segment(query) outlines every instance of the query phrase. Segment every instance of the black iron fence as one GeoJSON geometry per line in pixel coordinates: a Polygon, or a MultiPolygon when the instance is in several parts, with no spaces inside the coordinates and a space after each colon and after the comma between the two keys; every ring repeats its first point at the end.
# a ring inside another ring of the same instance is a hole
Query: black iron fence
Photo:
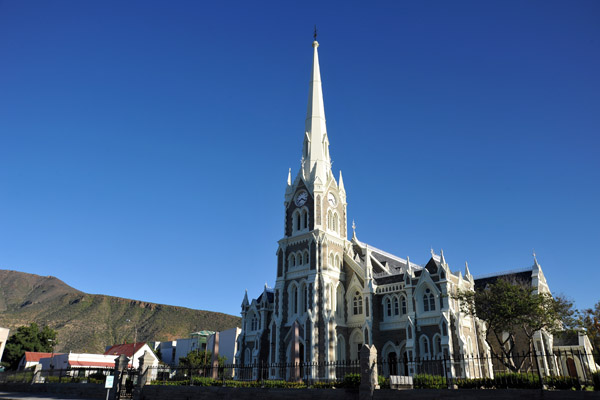
{"type": "Polygon", "coordinates": [[[32,369],[28,369],[21,371],[7,371],[0,373],[0,383],[100,383],[104,384],[107,375],[114,375],[114,368],[95,368],[83,367],[81,368],[59,369],[42,370],[37,373],[32,369]]]}
{"type": "MultiPolygon", "coordinates": [[[[389,387],[389,376],[411,376],[414,388],[527,388],[576,389],[594,385],[600,390],[600,368],[596,365],[593,354],[579,351],[561,350],[550,354],[532,353],[514,354],[510,357],[460,355],[449,357],[442,355],[438,357],[396,357],[394,353],[388,353],[379,358],[377,365],[380,384],[383,388],[389,387]]],[[[146,372],[149,383],[163,385],[223,386],[252,387],[357,387],[360,381],[360,361],[337,361],[333,362],[276,363],[270,364],[222,364],[217,366],[207,365],[196,367],[174,367],[163,365],[152,367],[146,372]]],[[[73,368],[66,370],[46,370],[34,374],[32,370],[0,372],[0,383],[104,383],[106,376],[115,374],[112,368],[73,368]]],[[[136,372],[132,370],[127,372],[128,380],[124,384],[134,385],[136,372]]]]}

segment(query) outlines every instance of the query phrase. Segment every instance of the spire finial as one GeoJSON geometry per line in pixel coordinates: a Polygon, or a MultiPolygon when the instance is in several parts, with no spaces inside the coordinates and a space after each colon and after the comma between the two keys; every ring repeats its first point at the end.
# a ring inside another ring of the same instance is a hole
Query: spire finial
{"type": "Polygon", "coordinates": [[[291,186],[292,182],[291,177],[291,168],[289,168],[287,181],[287,185],[290,186],[291,186]]]}
{"type": "Polygon", "coordinates": [[[534,265],[537,265],[535,266],[539,265],[537,259],[535,249],[533,249],[532,256],[533,254],[534,261],[534,265]]]}
{"type": "Polygon", "coordinates": [[[316,41],[317,37],[317,32],[318,32],[316,27],[316,23],[314,26],[314,31],[313,38],[314,36],[314,41],[316,41]]]}

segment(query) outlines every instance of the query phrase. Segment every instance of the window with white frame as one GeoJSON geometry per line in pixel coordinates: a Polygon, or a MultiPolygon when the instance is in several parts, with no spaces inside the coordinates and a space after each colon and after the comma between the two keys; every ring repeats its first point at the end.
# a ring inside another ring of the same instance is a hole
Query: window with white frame
{"type": "Polygon", "coordinates": [[[424,335],[423,334],[420,338],[420,354],[422,358],[429,358],[430,356],[430,346],[429,339],[424,335]]]}
{"type": "Polygon", "coordinates": [[[423,309],[425,312],[430,311],[435,311],[436,307],[435,306],[435,297],[434,295],[428,287],[423,295],[423,309]]]}
{"type": "Polygon", "coordinates": [[[433,345],[434,343],[433,352],[433,356],[437,358],[440,357],[441,357],[442,353],[441,340],[441,336],[438,334],[436,334],[433,339],[433,345]]]}
{"type": "Polygon", "coordinates": [[[362,295],[358,292],[360,291],[356,291],[353,297],[353,303],[352,301],[353,309],[353,313],[354,315],[358,315],[362,314],[362,306],[363,308],[362,299],[362,295]]]}
{"type": "Polygon", "coordinates": [[[336,291],[336,310],[335,310],[337,318],[343,319],[344,315],[344,290],[342,285],[338,284],[336,291]]]}
{"type": "Polygon", "coordinates": [[[387,317],[391,317],[392,313],[392,304],[390,299],[389,297],[385,299],[385,312],[387,317]]]}

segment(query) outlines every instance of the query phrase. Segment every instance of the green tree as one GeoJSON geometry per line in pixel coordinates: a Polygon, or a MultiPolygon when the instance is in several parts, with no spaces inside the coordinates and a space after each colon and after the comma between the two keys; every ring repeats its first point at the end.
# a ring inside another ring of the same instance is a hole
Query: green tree
{"type": "Polygon", "coordinates": [[[20,326],[15,333],[11,335],[6,343],[3,359],[10,369],[17,369],[19,363],[21,359],[26,351],[39,352],[52,352],[57,343],[56,338],[57,332],[46,326],[40,329],[36,323],[32,323],[28,326],[20,326]]]}
{"type": "Polygon", "coordinates": [[[600,364],[600,301],[596,303],[594,308],[586,309],[579,311],[578,318],[579,328],[585,330],[586,333],[595,351],[594,357],[596,362],[600,364]]]}
{"type": "MultiPolygon", "coordinates": [[[[183,368],[187,368],[198,369],[211,365],[212,357],[212,353],[209,351],[194,351],[189,353],[186,357],[180,357],[179,362],[179,366],[183,368]]],[[[222,356],[218,356],[219,366],[224,366],[227,357],[222,356]]]]}
{"type": "Polygon", "coordinates": [[[500,279],[482,290],[472,291],[459,291],[453,297],[459,301],[461,311],[468,315],[475,316],[484,321],[487,327],[485,340],[489,344],[492,354],[502,361],[511,371],[518,372],[526,359],[533,354],[533,334],[542,329],[551,333],[570,328],[575,325],[573,303],[563,297],[554,297],[549,293],[534,293],[536,289],[525,283],[500,279]],[[512,356],[519,335],[524,335],[529,343],[529,349],[525,356],[515,360],[512,356]]]}

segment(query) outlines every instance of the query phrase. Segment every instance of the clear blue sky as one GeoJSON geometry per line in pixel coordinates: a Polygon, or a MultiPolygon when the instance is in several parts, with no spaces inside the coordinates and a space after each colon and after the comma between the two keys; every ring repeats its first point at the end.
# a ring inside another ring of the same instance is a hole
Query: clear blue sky
{"type": "Polygon", "coordinates": [[[452,270],[463,269],[467,260],[474,275],[531,266],[534,247],[552,291],[570,296],[581,309],[600,300],[598,260],[600,256],[600,1],[428,1],[394,2],[66,1],[0,1],[0,268],[54,276],[81,290],[238,315],[245,290],[257,297],[266,282],[274,286],[277,241],[283,235],[283,201],[288,168],[299,170],[310,73],[313,24],[318,24],[325,108],[335,172],[342,168],[348,197],[349,221],[355,219],[359,239],[389,252],[425,264],[430,248],[443,249],[452,270]]]}

